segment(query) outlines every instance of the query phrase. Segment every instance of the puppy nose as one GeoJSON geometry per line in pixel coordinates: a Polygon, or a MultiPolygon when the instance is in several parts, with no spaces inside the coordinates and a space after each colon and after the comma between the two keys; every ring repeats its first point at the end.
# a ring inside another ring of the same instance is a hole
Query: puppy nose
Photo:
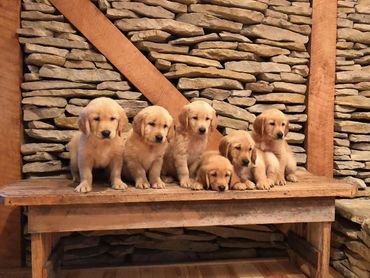
{"type": "Polygon", "coordinates": [[[281,139],[283,138],[283,134],[280,130],[277,134],[277,136],[280,140],[281,139]]]}
{"type": "Polygon", "coordinates": [[[249,164],[249,160],[247,159],[242,159],[242,165],[244,166],[248,166],[249,164]]]}
{"type": "Polygon", "coordinates": [[[218,188],[220,192],[226,191],[225,190],[225,186],[224,185],[220,185],[218,188]]]}
{"type": "Polygon", "coordinates": [[[109,138],[111,132],[108,130],[103,130],[101,133],[104,139],[105,138],[109,138]]]}
{"type": "Polygon", "coordinates": [[[206,132],[206,128],[202,127],[201,127],[198,129],[200,134],[204,134],[206,132]]]}
{"type": "Polygon", "coordinates": [[[161,135],[157,135],[155,136],[156,142],[162,142],[163,138],[163,136],[161,135]]]}

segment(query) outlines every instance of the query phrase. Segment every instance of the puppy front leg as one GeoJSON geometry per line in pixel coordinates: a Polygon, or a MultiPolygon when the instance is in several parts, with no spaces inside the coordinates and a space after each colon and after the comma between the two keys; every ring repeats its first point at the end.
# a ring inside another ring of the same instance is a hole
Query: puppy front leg
{"type": "Polygon", "coordinates": [[[293,182],[297,182],[298,180],[296,174],[295,176],[296,168],[296,161],[293,153],[289,151],[287,154],[287,158],[286,173],[286,179],[289,181],[293,182]]]}
{"type": "Polygon", "coordinates": [[[255,167],[253,171],[255,182],[256,180],[256,188],[262,190],[267,190],[271,188],[273,182],[268,179],[266,175],[266,169],[267,168],[259,166],[261,167],[255,167]]]}
{"type": "Polygon", "coordinates": [[[163,157],[158,157],[158,158],[154,160],[150,169],[149,174],[149,181],[152,188],[159,189],[165,188],[165,184],[162,180],[160,176],[161,171],[163,163],[163,157]]]}
{"type": "Polygon", "coordinates": [[[192,183],[189,176],[189,171],[187,163],[187,157],[185,156],[179,156],[175,158],[175,166],[179,182],[181,187],[183,187],[188,188],[192,186],[192,183]]]}
{"type": "Polygon", "coordinates": [[[136,159],[128,159],[127,163],[127,167],[131,175],[135,182],[135,187],[139,189],[146,189],[150,188],[150,185],[147,179],[145,170],[141,165],[141,164],[136,161],[134,160],[136,159]]]}
{"type": "Polygon", "coordinates": [[[91,158],[90,159],[86,157],[81,157],[81,160],[79,157],[78,161],[78,165],[81,182],[80,183],[74,190],[75,192],[86,193],[91,191],[92,189],[92,176],[93,162],[91,158]]]}
{"type": "Polygon", "coordinates": [[[120,157],[115,157],[112,161],[110,167],[110,179],[112,188],[118,190],[123,190],[127,189],[128,186],[123,182],[121,178],[122,166],[123,162],[122,160],[122,156],[118,156],[120,157]]]}

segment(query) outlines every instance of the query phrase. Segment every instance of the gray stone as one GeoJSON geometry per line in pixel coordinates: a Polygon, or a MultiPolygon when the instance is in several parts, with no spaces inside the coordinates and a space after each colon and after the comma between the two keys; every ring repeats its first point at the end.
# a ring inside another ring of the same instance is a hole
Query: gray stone
{"type": "Polygon", "coordinates": [[[96,68],[94,63],[89,61],[75,61],[71,60],[73,61],[66,61],[66,63],[64,65],[65,68],[80,69],[94,69],[96,68]]]}
{"type": "Polygon", "coordinates": [[[264,82],[258,81],[260,82],[250,83],[246,83],[245,85],[245,89],[251,90],[253,92],[264,93],[268,93],[273,91],[274,87],[270,84],[266,82],[264,82]]]}
{"type": "Polygon", "coordinates": [[[41,162],[37,162],[27,163],[23,165],[22,170],[23,173],[34,173],[51,172],[63,170],[61,161],[57,160],[51,160],[53,161],[41,162]]]}
{"type": "Polygon", "coordinates": [[[290,113],[301,113],[305,111],[306,107],[305,105],[287,105],[285,111],[285,112],[290,113]]]}
{"type": "Polygon", "coordinates": [[[223,41],[227,41],[244,42],[250,42],[252,41],[248,38],[242,35],[228,32],[222,31],[224,32],[219,33],[219,35],[223,41]]]}
{"type": "Polygon", "coordinates": [[[65,109],[57,108],[29,108],[25,109],[24,108],[23,119],[25,121],[29,121],[45,119],[54,118],[59,116],[63,114],[64,110],[65,109]]]}
{"type": "Polygon", "coordinates": [[[337,38],[340,39],[344,39],[347,41],[358,42],[366,44],[370,44],[370,32],[362,32],[358,30],[349,28],[339,28],[337,31],[337,38]]]}
{"type": "Polygon", "coordinates": [[[308,36],[305,36],[291,31],[276,27],[260,24],[258,25],[254,25],[248,26],[242,29],[241,34],[244,35],[266,39],[274,41],[283,41],[303,43],[307,43],[308,41],[308,36]]]}
{"type": "Polygon", "coordinates": [[[308,60],[306,59],[290,57],[288,57],[284,55],[280,55],[278,56],[272,57],[271,60],[272,62],[281,63],[292,65],[307,64],[308,62],[308,60]]]}
{"type": "Polygon", "coordinates": [[[62,21],[64,20],[64,16],[63,15],[59,15],[49,14],[37,11],[21,11],[21,19],[25,20],[29,20],[46,21],[62,21]]]}
{"type": "MultiPolygon", "coordinates": [[[[299,74],[283,72],[283,73],[280,74],[281,81],[292,83],[305,83],[307,80],[300,75],[299,74]]],[[[278,80],[271,80],[274,81],[280,81],[278,80]]]]}
{"type": "Polygon", "coordinates": [[[73,41],[65,39],[49,37],[45,37],[27,38],[20,37],[19,40],[20,43],[23,44],[29,43],[36,44],[65,48],[70,49],[89,49],[90,47],[88,43],[86,42],[77,41],[73,41]]]}
{"type": "Polygon", "coordinates": [[[287,14],[272,10],[271,9],[267,9],[265,12],[265,16],[268,17],[282,19],[288,20],[288,16],[287,14]]]}
{"type": "Polygon", "coordinates": [[[247,108],[248,111],[252,113],[261,113],[266,110],[271,109],[277,109],[283,111],[287,108],[286,107],[284,104],[274,104],[270,105],[266,104],[256,104],[252,106],[247,108]]]}
{"type": "Polygon", "coordinates": [[[369,134],[370,132],[370,123],[357,122],[353,121],[335,121],[334,126],[336,131],[345,132],[347,132],[359,134],[369,134]]]}
{"type": "Polygon", "coordinates": [[[297,122],[299,123],[308,121],[307,120],[307,114],[290,114],[286,115],[290,122],[297,122]]]}
{"type": "Polygon", "coordinates": [[[43,66],[45,64],[59,65],[60,66],[64,65],[64,64],[66,60],[64,57],[56,56],[56,55],[37,53],[33,53],[29,55],[28,55],[25,60],[25,63],[39,66],[43,66]]]}
{"type": "Polygon", "coordinates": [[[256,103],[256,99],[255,98],[237,97],[230,97],[227,99],[230,104],[239,106],[243,107],[247,107],[252,106],[256,103]]]}
{"type": "Polygon", "coordinates": [[[290,52],[289,50],[277,47],[265,45],[249,43],[239,43],[238,48],[240,50],[245,51],[252,52],[259,56],[264,57],[269,57],[282,54],[289,54],[290,52]]]}
{"type": "Polygon", "coordinates": [[[264,16],[261,12],[242,9],[240,8],[233,8],[221,6],[202,4],[194,4],[189,6],[189,12],[209,14],[225,19],[243,23],[244,24],[253,24],[260,23],[264,17],[264,16]]]}
{"type": "Polygon", "coordinates": [[[296,93],[305,94],[306,92],[306,85],[293,84],[289,83],[281,82],[276,82],[272,83],[272,87],[273,86],[275,91],[281,91],[292,92],[296,93]]]}
{"type": "Polygon", "coordinates": [[[367,2],[365,0],[364,3],[359,3],[359,4],[355,6],[355,9],[357,13],[361,13],[370,14],[370,8],[367,2]]]}
{"type": "Polygon", "coordinates": [[[81,106],[85,106],[92,100],[88,99],[85,99],[73,98],[69,100],[69,104],[71,104],[81,106]]]}
{"type": "Polygon", "coordinates": [[[248,121],[249,123],[253,123],[256,117],[252,114],[246,110],[235,106],[226,102],[215,100],[212,103],[213,108],[216,110],[217,114],[224,116],[225,116],[236,119],[248,121]]]}
{"type": "Polygon", "coordinates": [[[55,55],[62,57],[66,57],[68,53],[68,50],[56,48],[54,47],[47,47],[35,44],[27,43],[24,45],[24,49],[25,53],[41,53],[55,55]]]}
{"type": "Polygon", "coordinates": [[[357,175],[357,171],[351,170],[340,170],[334,169],[333,172],[334,176],[353,176],[357,175]]]}
{"type": "Polygon", "coordinates": [[[234,97],[247,97],[251,95],[252,91],[250,90],[232,90],[231,92],[231,96],[234,97]]]}
{"type": "Polygon", "coordinates": [[[28,3],[24,2],[22,5],[23,9],[29,11],[40,11],[40,12],[52,14],[55,13],[56,9],[51,5],[49,5],[41,3],[34,3],[30,2],[28,3]]]}
{"type": "Polygon", "coordinates": [[[355,161],[335,161],[334,164],[335,168],[338,169],[342,170],[343,169],[357,169],[364,168],[366,164],[355,161]]]}
{"type": "Polygon", "coordinates": [[[123,31],[131,31],[154,30],[160,30],[168,32],[172,34],[176,34],[180,36],[191,36],[204,35],[203,29],[197,26],[185,22],[181,22],[170,19],[159,19],[142,18],[138,19],[122,19],[115,22],[116,26],[123,31]]]}
{"type": "Polygon", "coordinates": [[[260,80],[271,82],[276,81],[280,81],[282,80],[280,75],[279,74],[267,73],[261,73],[257,75],[260,80]]]}
{"type": "Polygon", "coordinates": [[[312,10],[310,7],[305,7],[295,6],[291,5],[293,6],[272,6],[271,8],[274,10],[288,14],[300,15],[307,16],[311,16],[312,10]]]}
{"type": "Polygon", "coordinates": [[[352,119],[359,119],[366,120],[370,120],[370,112],[354,112],[356,113],[352,113],[351,116],[352,119]]]}
{"type": "Polygon", "coordinates": [[[21,84],[21,88],[24,90],[38,90],[51,89],[72,88],[90,89],[95,87],[94,85],[85,83],[81,83],[65,81],[53,80],[41,80],[43,81],[29,82],[25,82],[21,84]]]}
{"type": "Polygon", "coordinates": [[[201,2],[204,2],[220,6],[235,7],[244,8],[250,10],[264,11],[268,8],[267,4],[252,0],[205,0],[201,2]]]}
{"type": "Polygon", "coordinates": [[[79,35],[74,34],[70,33],[60,33],[55,35],[57,36],[55,37],[69,40],[71,40],[85,42],[87,41],[86,38],[79,35]]]}
{"type": "Polygon", "coordinates": [[[351,160],[350,156],[346,155],[341,155],[343,156],[334,156],[334,161],[347,161],[351,160]]]}
{"type": "Polygon", "coordinates": [[[125,9],[130,10],[136,13],[145,17],[153,18],[157,18],[172,19],[175,17],[175,14],[160,6],[153,6],[147,5],[143,3],[131,2],[113,2],[112,7],[118,9],[125,9]]]}
{"type": "Polygon", "coordinates": [[[240,71],[238,72],[257,73],[269,72],[273,73],[276,72],[280,73],[281,72],[290,72],[291,70],[290,66],[288,65],[269,62],[265,62],[245,61],[238,61],[234,62],[226,62],[225,64],[225,68],[229,70],[240,71]]]}
{"type": "Polygon", "coordinates": [[[292,73],[294,73],[302,75],[303,77],[307,77],[309,73],[309,69],[308,66],[304,65],[294,65],[292,68],[292,73]]]}
{"type": "Polygon", "coordinates": [[[107,61],[105,57],[101,54],[98,53],[94,51],[88,50],[72,49],[70,53],[68,53],[67,58],[67,59],[74,60],[91,61],[98,62],[105,62],[107,61]]]}
{"type": "Polygon", "coordinates": [[[305,96],[300,94],[288,93],[268,93],[270,94],[259,95],[255,95],[256,100],[260,102],[276,102],[288,104],[303,104],[305,101],[305,96]]]}
{"type": "Polygon", "coordinates": [[[349,138],[348,134],[346,133],[344,133],[334,132],[334,137],[336,138],[340,138],[345,139],[349,138]]]}
{"type": "Polygon", "coordinates": [[[120,81],[121,77],[119,73],[112,71],[100,69],[90,70],[85,70],[67,69],[52,65],[43,65],[39,73],[41,77],[56,78],[79,82],[80,81],[87,82],[116,81],[120,81]]]}
{"type": "Polygon", "coordinates": [[[117,91],[116,94],[118,98],[122,99],[135,100],[139,99],[142,95],[142,94],[138,92],[126,91],[117,91]]]}
{"type": "Polygon", "coordinates": [[[52,125],[41,121],[30,121],[32,122],[28,122],[28,128],[45,129],[52,129],[56,128],[52,125]]]}
{"type": "Polygon", "coordinates": [[[221,49],[231,49],[235,50],[238,46],[238,43],[236,42],[218,41],[208,41],[204,42],[201,42],[195,45],[194,48],[197,49],[210,49],[214,48],[221,49]]]}
{"type": "Polygon", "coordinates": [[[348,19],[349,19],[357,23],[370,24],[370,15],[365,14],[353,13],[348,15],[348,19]]]}
{"type": "Polygon", "coordinates": [[[77,106],[70,104],[68,104],[65,108],[66,112],[67,112],[72,115],[77,116],[79,116],[82,110],[82,107],[81,106],[77,106]]]}
{"type": "Polygon", "coordinates": [[[183,54],[187,54],[189,50],[189,47],[185,46],[176,46],[165,43],[158,43],[146,41],[143,41],[136,44],[137,48],[148,52],[152,51],[156,52],[173,53],[183,54]]]}
{"type": "Polygon", "coordinates": [[[290,144],[299,144],[304,142],[305,136],[304,134],[293,132],[289,132],[286,137],[287,142],[290,144]]]}
{"type": "Polygon", "coordinates": [[[214,79],[210,78],[180,78],[177,86],[179,90],[180,89],[196,89],[194,90],[200,89],[209,88],[232,89],[243,89],[243,87],[241,83],[235,80],[234,80],[223,78],[214,79]]]}
{"type": "Polygon", "coordinates": [[[296,24],[305,24],[310,25],[312,24],[312,20],[311,17],[302,16],[296,15],[289,15],[289,22],[296,24]]]}
{"type": "Polygon", "coordinates": [[[27,143],[29,144],[25,144],[21,145],[21,152],[23,155],[27,155],[34,154],[38,152],[60,152],[64,151],[65,148],[63,144],[49,143],[27,143]]]}
{"type": "Polygon", "coordinates": [[[203,97],[205,97],[214,100],[220,100],[222,101],[226,99],[231,95],[231,91],[227,90],[212,88],[206,88],[200,92],[200,96],[203,97]]]}
{"type": "Polygon", "coordinates": [[[105,62],[94,62],[97,68],[112,70],[113,70],[113,68],[109,63],[105,62]]]}
{"type": "Polygon", "coordinates": [[[358,95],[358,90],[354,89],[336,89],[335,94],[337,96],[347,96],[351,95],[354,96],[358,95]]]}
{"type": "Polygon", "coordinates": [[[343,155],[349,155],[351,154],[351,150],[347,147],[342,147],[334,146],[334,155],[338,155],[336,156],[343,155]]]}
{"type": "Polygon", "coordinates": [[[353,112],[357,109],[356,108],[345,106],[339,105],[335,105],[334,110],[334,111],[338,112],[349,113],[353,112]]]}
{"type": "Polygon", "coordinates": [[[36,139],[43,140],[51,142],[69,142],[71,138],[72,138],[76,131],[68,130],[52,130],[26,129],[25,131],[27,135],[31,137],[36,139]]]}
{"type": "Polygon", "coordinates": [[[370,151],[366,151],[352,150],[351,153],[351,159],[358,161],[370,161],[370,151]]]}
{"type": "MultiPolygon", "coordinates": [[[[338,50],[339,49],[352,49],[354,44],[355,43],[351,42],[344,41],[342,42],[337,42],[336,46],[338,50]]],[[[351,61],[337,61],[337,65],[341,65],[342,62],[347,63],[353,64],[355,62],[351,61]]]]}
{"type": "Polygon", "coordinates": [[[308,25],[299,25],[293,24],[290,22],[282,18],[278,18],[270,17],[268,16],[263,19],[262,23],[267,25],[271,25],[277,27],[278,27],[292,31],[298,33],[305,35],[309,35],[311,32],[311,27],[308,25]]]}
{"type": "Polygon", "coordinates": [[[168,43],[175,45],[179,45],[177,44],[184,45],[190,45],[198,43],[205,41],[210,41],[219,39],[219,37],[217,33],[212,33],[210,34],[204,35],[191,37],[187,38],[181,38],[174,40],[173,40],[168,43]]]}
{"type": "Polygon", "coordinates": [[[24,97],[39,96],[47,96],[68,97],[90,97],[88,98],[98,97],[102,96],[111,97],[115,95],[115,92],[106,90],[99,90],[77,89],[61,89],[59,90],[37,90],[24,93],[22,93],[23,98],[24,97]]]}
{"type": "Polygon", "coordinates": [[[64,129],[78,129],[78,117],[56,117],[58,118],[54,118],[54,122],[57,127],[64,129]]]}
{"type": "Polygon", "coordinates": [[[143,30],[145,31],[141,31],[131,32],[128,34],[132,37],[130,37],[130,41],[135,42],[143,41],[162,42],[166,42],[167,40],[171,35],[170,33],[164,31],[158,30],[143,30]]]}
{"type": "Polygon", "coordinates": [[[53,32],[45,29],[39,28],[19,28],[16,33],[20,36],[31,37],[48,37],[53,36],[53,32]]]}
{"type": "Polygon", "coordinates": [[[283,42],[270,40],[262,39],[257,39],[256,38],[255,43],[262,44],[270,45],[288,49],[291,50],[302,51],[306,51],[305,43],[301,42],[283,42]]]}
{"type": "Polygon", "coordinates": [[[355,29],[360,30],[358,31],[368,32],[370,31],[370,27],[369,24],[365,24],[355,23],[353,27],[355,29]]]}
{"type": "MultiPolygon", "coordinates": [[[[350,50],[346,49],[346,50],[337,49],[337,57],[344,57],[348,59],[352,59],[357,58],[364,56],[364,55],[361,51],[357,50],[349,49],[350,50]]],[[[357,59],[356,60],[357,62],[357,59]]]]}
{"type": "Polygon", "coordinates": [[[350,141],[347,139],[334,138],[334,144],[338,146],[341,146],[350,147],[350,141]]]}
{"type": "Polygon", "coordinates": [[[228,49],[195,49],[191,50],[190,55],[198,56],[206,58],[212,59],[223,62],[225,61],[246,60],[256,60],[256,55],[253,53],[228,49]]]}
{"type": "Polygon", "coordinates": [[[335,99],[335,103],[341,105],[343,105],[357,108],[370,109],[370,99],[366,97],[362,96],[337,96],[335,99]]]}
{"type": "Polygon", "coordinates": [[[59,97],[30,97],[28,98],[23,98],[22,100],[22,104],[26,104],[38,106],[53,107],[65,107],[67,103],[66,99],[59,97]]]}
{"type": "Polygon", "coordinates": [[[218,68],[222,68],[222,65],[217,61],[209,59],[191,56],[186,55],[170,54],[166,54],[155,52],[150,52],[150,58],[157,59],[162,59],[173,62],[183,63],[191,65],[202,66],[209,66],[218,68]]]}
{"type": "Polygon", "coordinates": [[[186,13],[187,11],[187,6],[183,4],[165,0],[139,0],[136,2],[141,2],[146,4],[149,5],[156,6],[160,6],[166,9],[175,13],[186,13]]]}
{"type": "Polygon", "coordinates": [[[370,55],[368,55],[361,58],[357,59],[355,59],[356,64],[364,65],[368,65],[370,62],[370,55]]]}
{"type": "Polygon", "coordinates": [[[351,119],[351,115],[346,113],[344,113],[334,112],[334,115],[335,119],[351,119]]]}
{"type": "Polygon", "coordinates": [[[21,23],[22,28],[42,28],[55,32],[63,32],[76,33],[75,29],[73,28],[71,24],[62,22],[54,21],[30,21],[22,20],[21,23]]]}
{"type": "Polygon", "coordinates": [[[45,161],[56,160],[56,157],[53,155],[49,153],[45,152],[36,152],[36,153],[31,155],[23,156],[23,160],[29,162],[41,161],[45,161]]]}
{"type": "Polygon", "coordinates": [[[126,91],[131,89],[130,84],[129,86],[128,82],[124,81],[118,82],[106,81],[97,85],[97,89],[100,90],[101,90],[126,91]]]}
{"type": "Polygon", "coordinates": [[[133,12],[129,10],[123,9],[118,9],[108,8],[106,12],[106,16],[110,19],[114,20],[118,19],[127,18],[138,18],[138,16],[133,12]]]}

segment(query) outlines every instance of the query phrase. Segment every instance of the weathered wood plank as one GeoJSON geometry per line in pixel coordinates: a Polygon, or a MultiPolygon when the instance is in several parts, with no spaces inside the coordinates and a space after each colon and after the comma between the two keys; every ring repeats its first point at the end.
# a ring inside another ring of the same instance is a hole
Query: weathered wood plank
{"type": "Polygon", "coordinates": [[[140,190],[130,186],[128,190],[122,192],[111,189],[108,185],[93,185],[93,192],[86,194],[74,193],[72,188],[76,185],[70,180],[64,179],[54,179],[22,180],[6,187],[0,190],[0,197],[5,205],[18,206],[48,205],[89,204],[120,203],[145,202],[191,201],[202,200],[240,200],[282,198],[303,198],[316,197],[349,196],[355,194],[356,190],[356,186],[347,184],[341,181],[310,175],[305,172],[298,172],[300,183],[289,183],[285,186],[275,187],[269,191],[265,190],[239,191],[229,191],[221,193],[212,191],[194,191],[182,188],[176,185],[167,185],[166,189],[156,189],[140,190]]]}
{"type": "MultiPolygon", "coordinates": [[[[0,82],[0,109],[1,113],[0,122],[0,139],[1,137],[0,151],[1,155],[0,164],[1,173],[0,178],[0,187],[21,178],[21,162],[20,151],[21,139],[20,98],[21,66],[20,49],[17,38],[16,31],[19,27],[20,19],[20,0],[2,0],[0,4],[0,82]]],[[[0,206],[0,268],[5,267],[17,267],[21,266],[21,240],[20,209],[8,208],[0,206]]]]}
{"type": "Polygon", "coordinates": [[[289,223],[312,222],[334,221],[334,198],[297,198],[295,199],[273,199],[251,200],[247,202],[243,200],[215,201],[169,202],[91,205],[47,206],[35,206],[29,207],[29,232],[33,233],[42,232],[54,232],[125,229],[158,228],[194,226],[235,225],[258,224],[268,223],[272,224],[279,223],[289,223]]]}
{"type": "Polygon", "coordinates": [[[333,174],[333,161],[334,105],[335,70],[336,56],[336,32],[337,0],[313,0],[312,27],[310,53],[310,64],[309,87],[307,99],[307,111],[308,115],[306,133],[307,169],[314,174],[331,177],[333,174]]]}

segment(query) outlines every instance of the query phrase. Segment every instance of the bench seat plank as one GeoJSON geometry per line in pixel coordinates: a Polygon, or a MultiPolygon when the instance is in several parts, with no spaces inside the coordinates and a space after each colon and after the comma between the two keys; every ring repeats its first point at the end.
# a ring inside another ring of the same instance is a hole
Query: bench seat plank
{"type": "Polygon", "coordinates": [[[40,179],[22,180],[4,187],[0,189],[0,201],[7,206],[69,205],[72,204],[98,204],[121,203],[151,202],[182,201],[221,200],[237,200],[260,199],[283,198],[302,198],[321,197],[350,196],[356,194],[356,187],[340,181],[324,177],[319,177],[302,171],[298,173],[299,183],[289,183],[285,186],[279,187],[275,187],[270,190],[234,191],[229,191],[220,193],[211,191],[194,191],[182,188],[174,184],[169,185],[164,189],[153,189],[141,190],[131,187],[126,191],[121,192],[112,189],[106,184],[93,184],[93,192],[86,194],[72,192],[75,185],[71,180],[65,179],[40,179]]]}

